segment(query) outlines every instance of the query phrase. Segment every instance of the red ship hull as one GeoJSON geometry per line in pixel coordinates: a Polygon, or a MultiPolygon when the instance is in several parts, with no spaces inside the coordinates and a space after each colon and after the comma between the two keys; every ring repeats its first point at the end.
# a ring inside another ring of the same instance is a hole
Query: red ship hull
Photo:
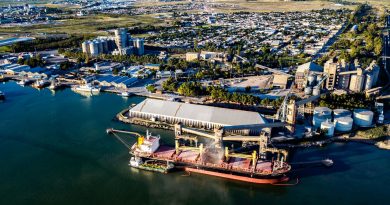
{"type": "Polygon", "coordinates": [[[191,173],[191,172],[195,173],[208,175],[218,177],[230,179],[240,181],[258,184],[275,184],[285,182],[286,182],[290,179],[286,176],[281,176],[280,178],[264,179],[256,178],[241,176],[230,174],[222,173],[218,172],[210,171],[199,169],[187,167],[186,166],[185,170],[191,173]]]}

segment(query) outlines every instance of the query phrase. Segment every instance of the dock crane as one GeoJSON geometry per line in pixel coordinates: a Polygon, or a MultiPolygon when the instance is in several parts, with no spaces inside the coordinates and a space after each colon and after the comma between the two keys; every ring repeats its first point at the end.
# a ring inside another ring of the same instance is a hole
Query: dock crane
{"type": "Polygon", "coordinates": [[[280,107],[277,112],[276,117],[276,119],[281,121],[282,122],[286,122],[287,111],[288,101],[292,91],[292,89],[294,85],[294,83],[293,82],[289,90],[288,89],[288,93],[285,96],[283,101],[280,107]]]}
{"type": "MultiPolygon", "coordinates": [[[[260,134],[256,136],[238,135],[233,135],[229,133],[224,132],[225,126],[214,130],[214,133],[208,133],[192,128],[184,128],[180,123],[175,125],[175,143],[176,151],[187,150],[189,149],[194,150],[199,150],[199,154],[201,155],[211,149],[224,149],[224,160],[229,160],[230,157],[240,158],[247,159],[251,159],[253,165],[257,165],[257,160],[266,158],[267,153],[276,154],[277,156],[274,165],[273,169],[277,170],[283,166],[284,161],[286,161],[288,156],[287,150],[280,149],[269,147],[270,143],[270,129],[263,129],[260,134]],[[229,150],[228,146],[222,146],[223,142],[252,142],[257,143],[259,147],[258,151],[254,150],[250,153],[235,153],[234,150],[229,150]],[[178,142],[179,139],[188,140],[195,140],[197,145],[198,140],[196,137],[187,135],[185,133],[216,140],[211,144],[215,146],[214,148],[210,147],[204,148],[202,143],[199,147],[194,147],[180,146],[178,142]]],[[[236,130],[244,130],[255,125],[249,125],[247,126],[244,125],[240,126],[226,126],[226,130],[228,130],[232,127],[236,130]]],[[[277,125],[281,126],[285,124],[281,123],[277,125]]],[[[277,126],[275,125],[271,125],[270,127],[277,126]]],[[[267,128],[266,124],[263,128],[267,128]]]]}

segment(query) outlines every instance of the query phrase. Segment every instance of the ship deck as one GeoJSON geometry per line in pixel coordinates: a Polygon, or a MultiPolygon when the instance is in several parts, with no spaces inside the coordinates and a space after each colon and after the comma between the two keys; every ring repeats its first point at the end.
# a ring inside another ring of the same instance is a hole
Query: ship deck
{"type": "MultiPolygon", "coordinates": [[[[168,160],[172,161],[189,163],[193,165],[205,166],[224,169],[229,170],[243,172],[253,172],[253,168],[252,164],[251,159],[247,159],[236,157],[230,157],[227,163],[222,160],[223,155],[216,158],[206,154],[200,156],[199,152],[195,150],[181,150],[178,155],[175,152],[175,148],[167,146],[161,146],[149,157],[161,160],[168,160]]],[[[255,169],[255,173],[262,174],[268,174],[272,173],[272,162],[268,161],[258,160],[255,169]]]]}

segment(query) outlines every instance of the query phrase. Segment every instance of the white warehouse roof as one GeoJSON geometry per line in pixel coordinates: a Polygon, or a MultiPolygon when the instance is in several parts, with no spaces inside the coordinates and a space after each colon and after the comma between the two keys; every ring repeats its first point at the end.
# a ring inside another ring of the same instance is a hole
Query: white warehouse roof
{"type": "Polygon", "coordinates": [[[134,107],[130,109],[130,111],[151,114],[155,115],[166,116],[199,121],[205,122],[209,122],[222,125],[235,125],[258,124],[262,124],[267,123],[260,114],[256,112],[238,110],[201,105],[183,103],[179,102],[166,101],[147,98],[142,102],[138,104],[134,107]]]}

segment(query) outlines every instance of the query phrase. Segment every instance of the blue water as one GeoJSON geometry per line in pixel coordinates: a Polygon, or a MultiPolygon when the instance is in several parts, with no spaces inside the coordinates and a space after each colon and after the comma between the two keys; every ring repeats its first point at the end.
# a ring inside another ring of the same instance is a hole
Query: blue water
{"type": "MultiPolygon", "coordinates": [[[[112,127],[142,132],[146,131],[144,127],[126,125],[113,120],[115,114],[129,105],[144,100],[140,97],[125,98],[111,94],[102,94],[88,98],[75,93],[68,89],[54,93],[47,89],[39,90],[28,87],[21,87],[13,82],[0,84],[0,90],[6,93],[7,100],[0,104],[0,204],[8,205],[29,204],[162,204],[325,204],[388,204],[390,176],[390,151],[380,150],[372,146],[353,143],[347,144],[335,144],[322,148],[314,148],[296,151],[290,158],[294,161],[314,160],[329,157],[335,160],[335,165],[330,168],[316,167],[297,170],[292,176],[299,178],[299,185],[293,186],[254,185],[201,175],[182,176],[184,173],[162,174],[135,170],[128,167],[128,155],[125,147],[111,136],[106,135],[105,128],[112,127]]],[[[169,131],[151,129],[150,131],[161,134],[163,143],[172,144],[173,133],[169,131]]]]}

